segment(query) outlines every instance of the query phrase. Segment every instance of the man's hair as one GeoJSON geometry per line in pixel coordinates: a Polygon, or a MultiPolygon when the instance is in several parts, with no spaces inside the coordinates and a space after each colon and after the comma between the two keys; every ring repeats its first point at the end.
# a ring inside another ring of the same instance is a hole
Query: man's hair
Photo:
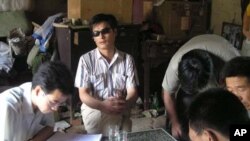
{"type": "Polygon", "coordinates": [[[105,14],[101,13],[99,14],[98,14],[92,17],[89,23],[89,25],[92,32],[92,30],[94,25],[99,23],[102,22],[107,22],[110,26],[112,29],[116,29],[118,25],[117,19],[112,15],[110,14],[105,14]]]}
{"type": "Polygon", "coordinates": [[[247,111],[244,106],[238,98],[230,92],[225,90],[221,88],[214,88],[203,92],[198,95],[191,104],[189,108],[188,114],[189,122],[189,126],[199,134],[201,134],[204,129],[208,128],[213,129],[217,131],[226,137],[229,137],[229,133],[230,125],[235,124],[244,124],[249,123],[249,119],[247,111]]]}
{"type": "Polygon", "coordinates": [[[36,73],[34,75],[32,81],[32,88],[33,90],[36,86],[40,86],[43,89],[45,93],[49,93],[52,92],[57,89],[65,95],[69,95],[73,93],[74,89],[73,77],[70,71],[67,67],[67,66],[60,62],[46,62],[42,64],[41,64],[38,69],[36,73]]]}
{"type": "Polygon", "coordinates": [[[189,51],[189,52],[183,55],[183,57],[182,57],[178,67],[178,75],[180,82],[181,88],[185,93],[192,94],[197,93],[199,89],[201,89],[206,86],[211,76],[212,74],[213,76],[213,63],[212,59],[210,55],[207,51],[197,49],[195,50],[189,51]]]}
{"type": "Polygon", "coordinates": [[[250,57],[242,56],[239,57],[236,57],[227,62],[224,66],[221,73],[221,81],[224,85],[225,83],[225,79],[228,77],[246,77],[250,83],[250,57]]]}

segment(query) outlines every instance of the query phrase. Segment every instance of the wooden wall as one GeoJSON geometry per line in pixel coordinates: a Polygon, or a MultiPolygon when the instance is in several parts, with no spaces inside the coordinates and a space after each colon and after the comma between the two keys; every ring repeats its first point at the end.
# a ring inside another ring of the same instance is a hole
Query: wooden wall
{"type": "Polygon", "coordinates": [[[57,13],[62,12],[66,14],[67,12],[67,0],[33,0],[33,6],[31,10],[26,12],[29,19],[39,24],[42,24],[48,17],[49,16],[53,15],[57,13]]]}

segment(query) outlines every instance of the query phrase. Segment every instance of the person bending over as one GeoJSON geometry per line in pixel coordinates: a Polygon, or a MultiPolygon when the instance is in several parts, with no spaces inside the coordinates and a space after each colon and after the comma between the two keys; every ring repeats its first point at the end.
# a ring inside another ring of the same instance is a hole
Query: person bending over
{"type": "Polygon", "coordinates": [[[193,96],[197,93],[211,87],[217,87],[219,79],[219,73],[225,62],[235,57],[240,55],[239,53],[227,40],[220,36],[211,34],[204,34],[192,38],[179,49],[174,55],[170,61],[167,69],[162,83],[163,91],[162,95],[165,107],[168,115],[167,116],[171,123],[171,132],[174,137],[178,139],[184,140],[188,140],[187,136],[188,124],[186,120],[186,110],[193,96]]]}
{"type": "Polygon", "coordinates": [[[52,112],[56,111],[59,105],[65,102],[68,97],[73,94],[74,87],[73,78],[71,73],[65,65],[59,62],[47,62],[42,64],[32,78],[32,82],[28,82],[16,87],[7,90],[0,94],[0,135],[0,141],[26,141],[28,140],[41,141],[47,140],[53,133],[54,119],[52,112]]]}

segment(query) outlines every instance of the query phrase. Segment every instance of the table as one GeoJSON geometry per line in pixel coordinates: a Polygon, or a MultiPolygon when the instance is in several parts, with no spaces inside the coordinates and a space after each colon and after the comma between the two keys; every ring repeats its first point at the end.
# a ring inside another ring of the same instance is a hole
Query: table
{"type": "MultiPolygon", "coordinates": [[[[126,141],[178,141],[173,137],[168,133],[168,132],[161,128],[156,128],[158,129],[144,130],[146,131],[133,132],[129,132],[127,136],[128,140],[126,141]]],[[[103,137],[101,141],[108,141],[108,138],[107,137],[103,137]]]]}
{"type": "MultiPolygon", "coordinates": [[[[128,140],[126,141],[178,141],[173,137],[168,133],[168,132],[161,128],[156,128],[158,129],[152,129],[143,131],[135,132],[129,132],[127,135],[128,140]]],[[[101,138],[102,134],[86,134],[68,133],[64,133],[56,132],[53,136],[48,139],[48,141],[58,141],[56,140],[65,141],[69,141],[67,140],[75,141],[80,139],[80,138],[84,141],[89,139],[92,138],[92,140],[95,140],[108,141],[108,137],[103,137],[101,138]]]]}
{"type": "Polygon", "coordinates": [[[145,131],[135,132],[128,133],[128,141],[178,141],[174,138],[167,132],[164,129],[160,128],[158,129],[154,129],[145,131]]]}

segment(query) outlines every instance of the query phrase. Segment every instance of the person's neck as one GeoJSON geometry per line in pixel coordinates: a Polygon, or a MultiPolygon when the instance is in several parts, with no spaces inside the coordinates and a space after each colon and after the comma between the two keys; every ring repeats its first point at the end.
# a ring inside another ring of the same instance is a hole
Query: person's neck
{"type": "Polygon", "coordinates": [[[34,114],[35,113],[36,113],[38,109],[37,105],[34,103],[36,103],[35,100],[35,95],[33,90],[32,89],[31,96],[31,102],[34,114]]]}
{"type": "Polygon", "coordinates": [[[111,48],[109,49],[99,49],[99,50],[101,54],[108,62],[109,63],[110,63],[115,53],[115,48],[111,48]]]}

